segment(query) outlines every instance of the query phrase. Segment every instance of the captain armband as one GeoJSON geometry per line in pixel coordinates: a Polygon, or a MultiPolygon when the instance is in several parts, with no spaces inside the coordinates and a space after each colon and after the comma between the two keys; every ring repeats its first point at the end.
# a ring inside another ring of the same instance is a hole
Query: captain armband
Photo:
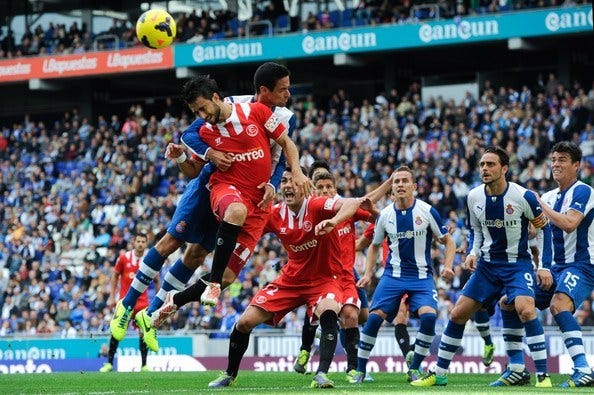
{"type": "Polygon", "coordinates": [[[535,228],[540,229],[544,227],[548,224],[548,219],[543,212],[541,214],[529,221],[534,225],[535,228]]]}

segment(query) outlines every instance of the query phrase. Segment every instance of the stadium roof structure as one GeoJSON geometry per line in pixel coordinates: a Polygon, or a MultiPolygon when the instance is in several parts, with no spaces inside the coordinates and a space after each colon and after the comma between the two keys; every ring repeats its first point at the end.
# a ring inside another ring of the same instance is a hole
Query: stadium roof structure
{"type": "Polygon", "coordinates": [[[151,1],[129,0],[0,0],[0,23],[4,23],[15,16],[22,15],[26,15],[33,16],[48,13],[60,13],[69,14],[74,11],[86,9],[124,14],[133,11],[137,11],[142,3],[146,3],[151,1]]]}

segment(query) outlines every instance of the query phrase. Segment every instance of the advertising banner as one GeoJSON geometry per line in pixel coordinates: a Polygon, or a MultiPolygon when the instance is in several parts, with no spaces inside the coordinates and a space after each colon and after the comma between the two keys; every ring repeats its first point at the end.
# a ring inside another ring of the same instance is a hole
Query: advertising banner
{"type": "Polygon", "coordinates": [[[588,5],[578,7],[552,8],[468,17],[419,23],[336,29],[278,36],[247,39],[235,39],[202,42],[198,44],[180,44],[175,47],[175,67],[204,66],[242,62],[258,62],[279,59],[304,58],[327,55],[406,49],[509,39],[586,32],[593,32],[592,7],[588,5]]]}
{"type": "Polygon", "coordinates": [[[105,52],[93,52],[71,55],[61,55],[37,57],[26,57],[8,60],[0,60],[0,83],[4,82],[34,79],[42,79],[59,78],[140,71],[146,71],[173,68],[173,62],[172,47],[159,50],[153,50],[145,48],[136,48],[105,52]]]}
{"type": "MultiPolygon", "coordinates": [[[[109,345],[109,337],[93,337],[84,339],[28,339],[0,340],[0,364],[10,361],[27,361],[56,360],[98,358],[102,345],[109,345]]],[[[164,336],[159,338],[159,355],[192,354],[192,336],[164,336]]],[[[129,336],[120,342],[116,355],[138,355],[138,336],[129,336]]]]}

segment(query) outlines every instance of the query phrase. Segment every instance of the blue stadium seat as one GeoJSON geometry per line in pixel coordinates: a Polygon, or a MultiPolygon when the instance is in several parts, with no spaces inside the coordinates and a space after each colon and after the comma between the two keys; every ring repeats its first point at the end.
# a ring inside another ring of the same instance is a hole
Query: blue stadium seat
{"type": "Polygon", "coordinates": [[[232,31],[234,36],[237,36],[238,34],[240,24],[238,19],[236,18],[234,18],[228,21],[228,26],[231,31],[232,31]]]}
{"type": "Polygon", "coordinates": [[[164,179],[159,182],[156,192],[157,196],[163,197],[167,196],[169,192],[170,184],[169,180],[165,179],[164,179]]]}
{"type": "Polygon", "coordinates": [[[285,32],[289,30],[290,26],[290,22],[288,14],[285,14],[281,15],[277,18],[275,30],[278,32],[285,32]]]}
{"type": "Polygon", "coordinates": [[[334,10],[329,12],[329,16],[330,20],[334,27],[339,27],[343,26],[342,20],[341,11],[337,10],[334,10]]]}
{"type": "Polygon", "coordinates": [[[342,14],[342,26],[352,26],[353,24],[353,9],[349,8],[348,8],[344,10],[342,14]]]}

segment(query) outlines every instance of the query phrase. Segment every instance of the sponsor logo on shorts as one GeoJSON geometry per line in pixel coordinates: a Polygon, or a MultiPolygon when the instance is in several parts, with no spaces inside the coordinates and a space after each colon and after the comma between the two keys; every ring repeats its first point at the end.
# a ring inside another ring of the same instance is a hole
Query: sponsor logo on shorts
{"type": "Polygon", "coordinates": [[[255,302],[258,304],[264,304],[267,300],[266,296],[262,295],[258,295],[255,299],[255,302]]]}
{"type": "Polygon", "coordinates": [[[185,221],[180,221],[180,222],[176,224],[175,228],[176,232],[180,233],[184,233],[186,229],[187,225],[185,221]]]}

